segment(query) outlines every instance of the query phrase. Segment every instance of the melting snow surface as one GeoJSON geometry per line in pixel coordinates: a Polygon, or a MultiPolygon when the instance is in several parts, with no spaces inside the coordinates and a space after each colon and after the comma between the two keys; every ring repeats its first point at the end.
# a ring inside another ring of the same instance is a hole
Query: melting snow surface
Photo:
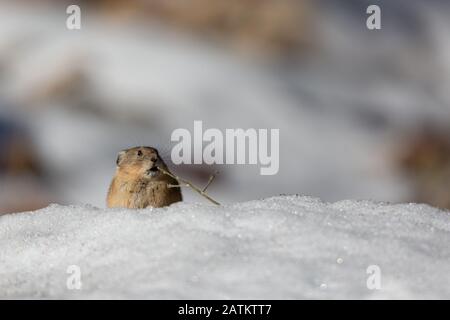
{"type": "Polygon", "coordinates": [[[207,204],[176,204],[166,208],[137,210],[113,209],[101,209],[90,206],[68,206],[52,205],[39,211],[0,216],[0,298],[140,298],[257,299],[347,298],[366,299],[391,298],[450,298],[450,213],[424,205],[412,204],[395,205],[362,201],[342,201],[334,203],[324,203],[314,198],[295,196],[284,196],[218,207],[207,204]],[[67,272],[70,265],[80,266],[82,286],[80,290],[68,290],[66,281],[73,275],[67,272]],[[366,271],[371,264],[380,267],[381,289],[368,290],[366,283],[370,275],[366,271]]]}

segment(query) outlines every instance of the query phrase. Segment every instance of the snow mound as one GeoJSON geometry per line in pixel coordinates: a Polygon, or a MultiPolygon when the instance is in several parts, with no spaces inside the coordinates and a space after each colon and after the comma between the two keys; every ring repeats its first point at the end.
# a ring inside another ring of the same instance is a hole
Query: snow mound
{"type": "Polygon", "coordinates": [[[253,299],[346,298],[368,299],[387,298],[450,298],[450,212],[442,211],[426,205],[410,204],[395,205],[365,201],[342,201],[334,203],[324,203],[315,198],[296,196],[282,196],[219,207],[204,204],[176,204],[166,208],[137,210],[113,209],[101,209],[90,206],[68,206],[52,205],[39,211],[0,216],[0,298],[144,298],[253,299]],[[367,288],[367,268],[373,264],[380,268],[381,289],[373,290],[367,288]],[[82,289],[70,290],[67,286],[71,264],[80,267],[82,289]]]}

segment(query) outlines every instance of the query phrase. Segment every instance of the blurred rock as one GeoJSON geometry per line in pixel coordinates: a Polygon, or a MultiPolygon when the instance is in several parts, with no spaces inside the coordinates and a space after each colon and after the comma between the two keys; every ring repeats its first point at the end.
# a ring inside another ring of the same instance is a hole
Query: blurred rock
{"type": "Polygon", "coordinates": [[[289,0],[192,0],[188,1],[178,0],[171,1],[161,0],[140,1],[136,0],[131,1],[101,0],[96,2],[102,12],[114,17],[118,20],[130,20],[140,16],[156,19],[164,24],[177,27],[182,30],[224,41],[239,49],[256,53],[286,54],[303,51],[309,45],[311,40],[309,19],[313,14],[313,10],[306,0],[301,1],[289,0]]]}
{"type": "Polygon", "coordinates": [[[28,174],[37,175],[41,175],[41,169],[35,154],[34,155],[32,144],[26,134],[24,129],[11,122],[0,119],[0,150],[2,151],[0,154],[0,173],[4,174],[13,175],[28,174]]]}
{"type": "Polygon", "coordinates": [[[55,202],[55,198],[41,180],[34,176],[30,175],[24,175],[20,176],[0,176],[0,215],[19,212],[35,210],[45,207],[52,202],[55,202]]]}
{"type": "Polygon", "coordinates": [[[435,128],[427,127],[412,135],[409,140],[405,143],[400,160],[400,166],[411,179],[415,192],[413,202],[424,202],[442,208],[450,208],[450,132],[447,130],[440,130],[435,128]]]}
{"type": "Polygon", "coordinates": [[[45,183],[45,179],[41,165],[34,150],[34,146],[25,129],[13,122],[13,120],[0,119],[0,214],[38,209],[48,205],[51,201],[51,196],[48,188],[45,183]]]}

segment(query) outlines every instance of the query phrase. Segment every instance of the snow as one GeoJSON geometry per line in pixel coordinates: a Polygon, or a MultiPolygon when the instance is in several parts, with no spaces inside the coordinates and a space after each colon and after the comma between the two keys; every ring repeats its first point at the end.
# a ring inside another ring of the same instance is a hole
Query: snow
{"type": "Polygon", "coordinates": [[[371,299],[450,298],[450,212],[418,204],[392,204],[350,200],[328,203],[315,198],[300,196],[281,196],[271,198],[227,205],[218,207],[204,203],[178,203],[166,208],[135,210],[98,208],[91,206],[63,206],[55,204],[38,211],[0,216],[0,298],[77,298],[210,299],[263,299],[342,298],[371,299]],[[67,268],[72,265],[80,266],[82,286],[80,290],[69,290],[66,285],[68,277],[67,268]],[[377,265],[381,271],[381,290],[369,290],[365,284],[369,276],[365,271],[372,265],[377,265]]]}

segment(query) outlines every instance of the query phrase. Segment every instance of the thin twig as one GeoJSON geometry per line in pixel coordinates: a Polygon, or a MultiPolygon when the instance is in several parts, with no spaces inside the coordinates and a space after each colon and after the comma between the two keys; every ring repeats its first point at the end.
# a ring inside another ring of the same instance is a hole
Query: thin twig
{"type": "MultiPolygon", "coordinates": [[[[162,168],[158,167],[157,168],[158,170],[164,174],[169,176],[178,181],[183,183],[187,186],[191,188],[198,193],[207,199],[211,202],[217,205],[220,205],[220,203],[211,198],[206,192],[197,187],[190,182],[173,174],[162,168]]],[[[206,186],[204,189],[206,190],[206,186]]],[[[208,185],[210,183],[209,181],[208,185]]]]}
{"type": "Polygon", "coordinates": [[[203,189],[202,192],[206,192],[207,189],[215,178],[218,173],[218,171],[217,171],[212,175],[210,176],[208,181],[206,185],[203,189]]]}

